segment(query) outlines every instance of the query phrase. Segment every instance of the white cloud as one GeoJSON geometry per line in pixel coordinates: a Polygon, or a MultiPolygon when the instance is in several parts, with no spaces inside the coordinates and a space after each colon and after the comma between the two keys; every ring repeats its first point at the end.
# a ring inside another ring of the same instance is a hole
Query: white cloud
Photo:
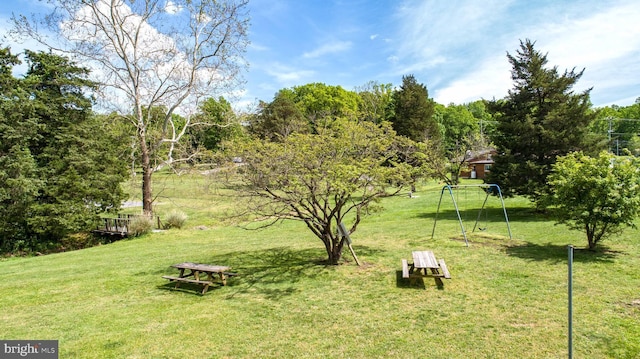
{"type": "Polygon", "coordinates": [[[473,101],[482,98],[504,97],[512,86],[510,75],[510,65],[505,57],[506,52],[513,54],[518,50],[519,40],[530,39],[536,42],[536,49],[548,54],[549,66],[558,66],[559,71],[575,68],[579,71],[586,67],[584,75],[573,90],[580,91],[592,87],[591,97],[603,101],[615,101],[615,97],[628,99],[634,95],[612,94],[615,89],[637,87],[637,74],[640,69],[637,59],[640,54],[640,28],[637,24],[640,17],[640,8],[635,1],[618,0],[608,3],[592,2],[539,4],[535,3],[485,2],[465,1],[454,4],[432,1],[412,3],[400,9],[397,20],[401,25],[398,38],[399,44],[393,57],[397,59],[395,73],[413,73],[419,77],[424,77],[429,88],[433,87],[436,101],[441,103],[473,101]]]}
{"type": "Polygon", "coordinates": [[[165,6],[165,11],[169,14],[175,15],[176,14],[180,13],[183,9],[184,8],[180,5],[178,5],[171,1],[167,1],[166,5],[165,6]]]}
{"type": "Polygon", "coordinates": [[[560,24],[548,24],[537,33],[538,44],[548,50],[550,60],[554,59],[561,67],[571,67],[575,66],[582,67],[601,63],[629,55],[640,48],[640,26],[637,25],[640,18],[640,7],[636,4],[624,4],[618,7],[613,7],[604,12],[595,13],[590,17],[566,21],[560,24]]]}
{"type": "Polygon", "coordinates": [[[399,57],[394,55],[395,56],[389,56],[387,59],[387,61],[393,64],[398,63],[399,59],[399,57]]]}
{"type": "Polygon", "coordinates": [[[492,43],[480,42],[480,40],[485,38],[491,25],[506,11],[510,1],[476,1],[450,2],[431,0],[410,2],[401,7],[396,15],[397,21],[401,25],[399,31],[399,46],[397,50],[400,57],[419,61],[429,64],[425,60],[430,58],[476,46],[487,46],[492,43]]]}
{"type": "MultiPolygon", "coordinates": [[[[83,63],[92,68],[92,77],[105,85],[104,91],[112,95],[102,97],[114,105],[124,105],[123,110],[130,109],[134,89],[123,69],[122,52],[130,59],[135,59],[136,70],[141,73],[137,87],[143,103],[172,104],[181,101],[178,112],[184,114],[194,111],[200,96],[206,96],[206,93],[192,92],[190,97],[183,99],[185,79],[188,79],[193,68],[185,53],[180,50],[174,38],[161,33],[123,2],[119,2],[114,8],[107,0],[101,0],[95,3],[98,11],[94,12],[87,6],[78,11],[73,18],[60,24],[61,31],[66,39],[73,43],[84,42],[85,46],[95,46],[100,52],[95,56],[100,61],[83,63]],[[99,20],[108,24],[111,18],[107,15],[115,11],[124,22],[113,27],[118,31],[137,34],[135,41],[129,37],[121,36],[127,40],[117,48],[108,39],[104,31],[96,30],[97,17],[103,17],[99,20]],[[125,100],[121,104],[117,100],[125,100]]],[[[191,89],[204,89],[204,92],[211,91],[218,84],[226,80],[212,67],[203,67],[197,70],[196,80],[197,84],[191,89]]]]}
{"type": "MultiPolygon", "coordinates": [[[[323,22],[306,21],[316,15],[321,4],[296,7],[294,0],[286,0],[287,4],[296,10],[296,21],[284,22],[284,12],[279,12],[277,20],[269,18],[261,30],[271,36],[256,36],[264,44],[269,44],[269,52],[256,55],[252,65],[258,64],[259,70],[250,74],[265,75],[264,61],[277,62],[281,66],[271,68],[268,74],[248,83],[248,87],[259,88],[263,83],[272,86],[275,93],[279,84],[287,86],[302,84],[309,80],[330,81],[343,85],[374,80],[398,84],[402,75],[412,74],[429,88],[429,93],[442,103],[458,103],[504,97],[513,86],[507,52],[513,55],[519,48],[519,40],[530,39],[536,42],[536,49],[549,55],[549,66],[558,66],[560,71],[587,68],[575,88],[576,92],[592,87],[591,98],[596,106],[622,100],[631,104],[638,95],[638,74],[640,70],[640,7],[637,0],[590,0],[542,1],[508,0],[459,0],[446,2],[441,0],[405,0],[379,6],[370,6],[362,17],[346,16],[345,2],[334,3],[335,7],[323,22]],[[302,46],[311,46],[300,58],[291,54],[302,46]],[[342,41],[318,41],[317,37],[342,41]],[[295,31],[311,23],[304,31],[295,31]],[[273,37],[284,41],[272,41],[273,37]]],[[[263,7],[271,9],[269,2],[261,2],[263,7]]]]}
{"type": "Polygon", "coordinates": [[[267,74],[275,78],[277,82],[286,87],[300,84],[304,82],[304,79],[308,79],[316,73],[310,70],[304,70],[294,69],[288,66],[283,65],[279,64],[275,64],[267,70],[267,74]]]}
{"type": "Polygon", "coordinates": [[[477,69],[458,78],[443,88],[436,90],[433,97],[435,101],[442,104],[457,103],[457,104],[466,103],[478,100],[482,98],[488,99],[497,98],[501,98],[507,95],[507,91],[512,87],[510,71],[510,66],[507,60],[504,56],[497,56],[487,59],[477,67],[477,69]]]}
{"type": "Polygon", "coordinates": [[[304,53],[303,56],[305,58],[315,58],[320,57],[324,55],[342,52],[348,50],[352,47],[352,43],[348,41],[337,41],[335,42],[331,42],[323,45],[313,51],[304,53]]]}
{"type": "Polygon", "coordinates": [[[576,68],[577,71],[585,69],[584,75],[575,88],[581,90],[594,86],[592,97],[611,96],[610,92],[616,87],[623,86],[636,78],[640,66],[637,61],[640,50],[640,27],[637,22],[640,17],[640,7],[635,3],[621,3],[598,12],[594,12],[591,16],[578,19],[569,19],[557,25],[547,24],[537,35],[539,39],[537,46],[548,54],[549,64],[558,66],[560,70],[576,68]],[[618,64],[614,68],[612,64],[618,64]]]}
{"type": "Polygon", "coordinates": [[[266,46],[254,43],[250,43],[248,46],[251,50],[256,51],[263,52],[261,51],[266,51],[270,50],[270,48],[266,46]]]}

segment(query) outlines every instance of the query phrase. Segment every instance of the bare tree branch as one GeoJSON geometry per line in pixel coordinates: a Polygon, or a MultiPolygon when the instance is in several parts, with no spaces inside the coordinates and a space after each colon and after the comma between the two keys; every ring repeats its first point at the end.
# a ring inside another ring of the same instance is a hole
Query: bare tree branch
{"type": "Polygon", "coordinates": [[[201,100],[230,90],[241,83],[240,72],[246,65],[242,60],[247,44],[248,15],[246,10],[247,0],[199,0],[175,0],[171,2],[179,11],[168,11],[166,2],[157,0],[51,0],[55,10],[43,17],[15,16],[13,20],[15,26],[11,34],[30,37],[58,52],[64,53],[83,62],[92,69],[92,76],[101,86],[99,102],[103,108],[115,108],[122,115],[132,115],[140,152],[143,175],[143,208],[146,213],[151,213],[153,199],[151,187],[152,174],[158,167],[153,165],[150,160],[164,153],[163,163],[167,165],[192,158],[189,154],[180,159],[173,158],[176,146],[183,140],[189,128],[201,124],[190,120],[201,100]],[[150,115],[154,108],[166,108],[162,119],[150,115]],[[177,112],[187,120],[179,126],[173,118],[177,112]]]}

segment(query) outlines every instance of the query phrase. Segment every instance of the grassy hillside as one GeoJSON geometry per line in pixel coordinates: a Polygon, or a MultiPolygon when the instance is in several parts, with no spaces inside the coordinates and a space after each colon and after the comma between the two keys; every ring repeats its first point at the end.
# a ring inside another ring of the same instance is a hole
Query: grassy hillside
{"type": "MultiPolygon", "coordinates": [[[[490,199],[491,213],[479,223],[485,230],[470,235],[470,247],[465,247],[450,199],[444,196],[434,238],[430,239],[441,187],[435,184],[422,187],[415,198],[399,197],[384,200],[385,210],[366,217],[352,237],[358,257],[365,265],[357,267],[346,251],[343,266],[323,266],[325,255],[321,242],[313,237],[302,223],[290,222],[260,231],[246,231],[230,224],[219,216],[235,202],[202,176],[157,177],[158,214],[178,209],[190,215],[185,229],[160,232],[84,250],[29,258],[13,258],[0,261],[0,339],[58,339],[62,358],[404,358],[408,357],[451,358],[555,358],[567,356],[567,245],[587,246],[583,233],[571,232],[533,213],[525,199],[506,200],[513,237],[510,241],[498,201],[490,199]],[[242,276],[231,279],[227,287],[215,287],[202,297],[194,290],[175,291],[161,275],[177,273],[168,266],[183,261],[228,265],[242,276]],[[429,249],[447,262],[452,278],[439,290],[431,279],[412,286],[400,278],[401,261],[417,249],[429,249]]],[[[577,358],[640,358],[640,242],[637,230],[627,230],[621,236],[604,242],[607,249],[596,253],[576,250],[574,266],[574,353],[577,358]]],[[[483,195],[471,189],[456,194],[467,229],[471,232],[483,195]]]]}

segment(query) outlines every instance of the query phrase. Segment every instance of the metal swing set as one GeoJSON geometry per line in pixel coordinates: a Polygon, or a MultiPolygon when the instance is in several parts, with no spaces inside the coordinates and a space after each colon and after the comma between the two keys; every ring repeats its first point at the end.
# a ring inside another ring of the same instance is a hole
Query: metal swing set
{"type": "Polygon", "coordinates": [[[458,185],[454,186],[448,185],[443,186],[434,221],[431,238],[433,239],[437,222],[439,212],[445,190],[448,190],[456,211],[457,216],[464,239],[467,247],[469,246],[468,240],[457,202],[453,194],[453,189],[456,189],[469,187],[484,188],[485,196],[482,206],[479,211],[472,232],[475,232],[476,228],[480,230],[484,230],[487,228],[478,228],[477,226],[483,211],[487,214],[487,210],[485,208],[488,198],[493,189],[498,193],[502,207],[510,239],[512,239],[512,236],[509,222],[502,194],[500,187],[496,184],[478,184],[474,185],[458,185]]]}

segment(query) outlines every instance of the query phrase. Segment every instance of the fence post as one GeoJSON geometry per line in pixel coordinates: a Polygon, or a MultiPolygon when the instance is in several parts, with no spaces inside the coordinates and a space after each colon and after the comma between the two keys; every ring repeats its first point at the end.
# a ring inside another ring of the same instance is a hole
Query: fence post
{"type": "Polygon", "coordinates": [[[572,316],[573,318],[572,295],[573,286],[572,279],[573,253],[573,246],[569,245],[568,248],[568,358],[571,359],[573,358],[572,335],[572,316]]]}

